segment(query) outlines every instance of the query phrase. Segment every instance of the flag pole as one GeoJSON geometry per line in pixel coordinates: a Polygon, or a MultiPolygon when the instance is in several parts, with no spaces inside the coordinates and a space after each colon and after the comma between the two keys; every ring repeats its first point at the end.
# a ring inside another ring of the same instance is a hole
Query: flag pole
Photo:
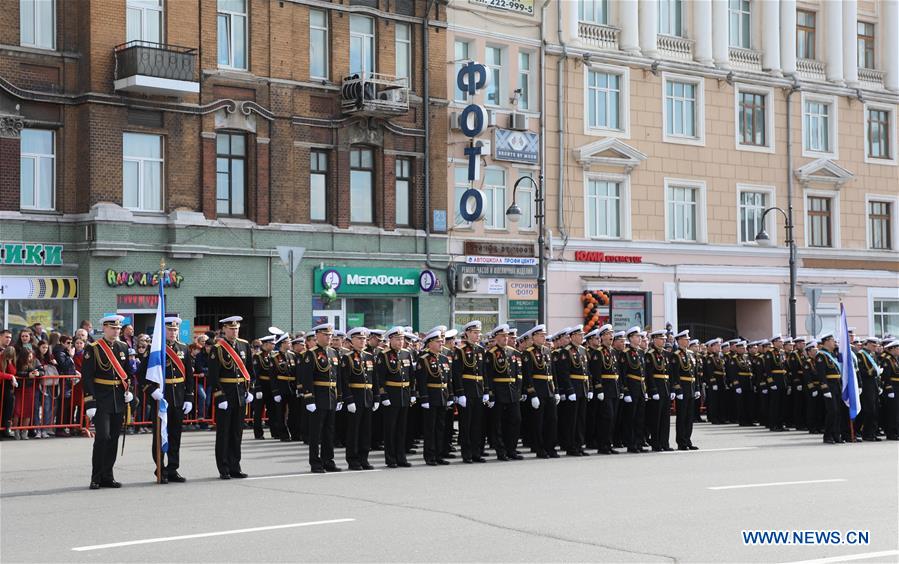
{"type": "MultiPolygon", "coordinates": [[[[156,416],[153,422],[155,428],[156,456],[156,472],[157,484],[162,484],[162,463],[161,440],[161,425],[159,421],[159,410],[160,402],[157,400],[157,405],[156,416]]],[[[164,295],[164,280],[165,262],[163,257],[160,261],[159,283],[161,287],[160,293],[164,295]]],[[[160,388],[164,390],[165,368],[163,364],[163,382],[160,388]]],[[[164,319],[163,321],[163,329],[165,326],[164,319]]],[[[162,346],[166,346],[165,341],[162,346]]]]}

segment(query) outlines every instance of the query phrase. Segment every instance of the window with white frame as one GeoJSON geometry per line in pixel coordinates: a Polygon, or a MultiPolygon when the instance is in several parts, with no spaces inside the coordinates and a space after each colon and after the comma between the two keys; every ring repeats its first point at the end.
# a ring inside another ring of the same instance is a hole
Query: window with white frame
{"type": "Polygon", "coordinates": [[[161,135],[134,133],[125,132],[123,136],[123,207],[134,210],[145,211],[162,211],[163,183],[163,139],[161,135]]]}
{"type": "Polygon", "coordinates": [[[667,186],[666,194],[667,204],[667,237],[669,241],[697,242],[701,240],[700,223],[700,187],[693,185],[685,185],[677,182],[673,182],[667,186]]]}
{"type": "Polygon", "coordinates": [[[484,327],[494,327],[500,323],[500,299],[493,297],[471,297],[459,295],[456,299],[455,303],[454,322],[454,326],[461,327],[473,320],[479,320],[484,327]]]}
{"type": "MultiPolygon", "coordinates": [[[[521,217],[518,222],[518,230],[531,230],[535,229],[535,189],[534,184],[528,181],[522,181],[518,186],[515,196],[515,202],[521,211],[521,217]]],[[[518,179],[525,177],[533,178],[533,172],[529,170],[519,170],[518,175],[518,179]]]]}
{"type": "Polygon", "coordinates": [[[873,250],[893,250],[893,202],[888,201],[868,200],[868,216],[869,248],[873,250]]]}
{"type": "Polygon", "coordinates": [[[329,32],[327,12],[320,10],[310,10],[310,77],[315,78],[327,79],[329,76],[329,40],[328,36],[329,32]]]}
{"type": "Polygon", "coordinates": [[[20,146],[20,205],[21,209],[44,210],[53,210],[55,206],[55,155],[54,132],[50,130],[34,129],[23,129],[21,133],[20,146]]]}
{"type": "Polygon", "coordinates": [[[768,198],[770,193],[764,191],[744,189],[739,192],[739,243],[754,243],[756,237],[761,231],[767,227],[763,222],[762,217],[769,204],[768,198]]]}
{"type": "Polygon", "coordinates": [[[803,10],[797,10],[796,29],[796,47],[797,51],[796,56],[801,59],[816,59],[816,13],[811,11],[803,10]]]}
{"type": "Polygon", "coordinates": [[[355,148],[350,150],[350,222],[355,223],[374,223],[374,173],[373,150],[365,148],[355,148]]]}
{"type": "Polygon", "coordinates": [[[55,36],[56,32],[55,19],[55,0],[19,0],[20,45],[44,49],[55,49],[55,36]]]}
{"type": "Polygon", "coordinates": [[[739,138],[742,145],[767,146],[767,95],[756,92],[739,92],[738,110],[739,114],[739,138]]]}
{"type": "Polygon", "coordinates": [[[217,39],[218,65],[221,67],[247,70],[247,46],[248,24],[247,4],[246,0],[218,0],[217,23],[217,39]]]}
{"type": "Polygon", "coordinates": [[[609,0],[578,0],[578,15],[580,21],[603,25],[608,25],[609,21],[609,0]]]}
{"type": "Polygon", "coordinates": [[[833,207],[833,198],[819,195],[808,195],[806,202],[807,207],[806,216],[808,235],[808,246],[826,248],[833,247],[833,216],[834,212],[833,207]]]}
{"type": "Polygon", "coordinates": [[[367,73],[376,72],[375,45],[375,30],[373,18],[359,15],[350,15],[350,75],[357,74],[361,76],[367,73]]]}
{"type": "Polygon", "coordinates": [[[531,52],[519,51],[519,71],[518,90],[519,88],[518,107],[523,110],[530,110],[531,72],[531,52]]]}
{"type": "Polygon", "coordinates": [[[621,109],[621,91],[622,75],[617,73],[603,70],[588,70],[587,85],[587,124],[590,129],[601,129],[622,130],[621,109]]]}
{"type": "Polygon", "coordinates": [[[328,152],[320,150],[314,150],[310,152],[310,220],[314,222],[322,222],[327,221],[327,197],[328,175],[328,152]]]}
{"type": "Polygon", "coordinates": [[[875,107],[866,107],[866,127],[865,131],[866,145],[866,154],[869,159],[874,159],[889,160],[893,158],[892,147],[891,148],[892,135],[891,112],[885,108],[875,107]]]}
{"type": "Polygon", "coordinates": [[[679,77],[665,77],[664,82],[663,97],[664,141],[677,143],[704,144],[704,111],[703,82],[701,78],[679,77]]]}
{"type": "Polygon", "coordinates": [[[874,326],[874,335],[881,338],[887,335],[899,335],[899,299],[879,298],[873,300],[872,307],[874,326]]]}
{"type": "Polygon", "coordinates": [[[750,7],[750,0],[728,0],[729,30],[729,43],[731,47],[736,47],[749,49],[751,45],[750,23],[751,17],[750,7]]]}
{"type": "Polygon", "coordinates": [[[454,198],[455,220],[454,222],[456,226],[469,226],[470,224],[462,218],[461,211],[461,202],[463,193],[471,187],[470,183],[468,179],[468,170],[467,166],[454,166],[454,198]]]}
{"type": "Polygon", "coordinates": [[[407,158],[397,158],[395,165],[395,222],[397,226],[404,227],[409,226],[411,222],[411,159],[407,158]]]}
{"type": "Polygon", "coordinates": [[[857,63],[859,68],[875,69],[875,35],[874,24],[869,22],[857,21],[857,63]]]}
{"type": "Polygon", "coordinates": [[[587,235],[592,238],[621,238],[621,182],[590,178],[587,180],[586,193],[587,235]]]}
{"type": "Polygon", "coordinates": [[[454,43],[454,51],[455,71],[452,78],[454,86],[454,101],[466,101],[468,96],[466,92],[462,91],[458,86],[456,79],[460,70],[470,59],[469,55],[470,45],[467,41],[456,40],[454,43]]]}
{"type": "Polygon", "coordinates": [[[399,78],[410,78],[411,74],[412,42],[412,35],[410,23],[396,23],[395,28],[395,62],[396,76],[399,78]]]}
{"type": "Polygon", "coordinates": [[[503,61],[503,48],[497,47],[487,46],[485,50],[485,64],[492,76],[492,82],[486,90],[486,104],[498,106],[502,104],[502,95],[503,87],[502,83],[503,61]]]}
{"type": "Polygon", "coordinates": [[[821,153],[834,153],[834,128],[835,124],[834,105],[832,100],[811,98],[803,100],[803,149],[810,152],[821,153]]]}
{"type": "Polygon", "coordinates": [[[657,0],[658,10],[658,33],[676,36],[682,36],[683,31],[682,20],[683,5],[682,0],[657,0]]]}
{"type": "Polygon", "coordinates": [[[484,219],[485,227],[495,229],[502,229],[506,227],[506,218],[505,214],[506,210],[505,202],[506,186],[506,173],[504,169],[498,168],[485,168],[483,190],[485,194],[484,209],[485,207],[484,219]]]}
{"type": "Polygon", "coordinates": [[[126,42],[137,41],[159,44],[163,43],[163,7],[162,0],[127,0],[126,7],[126,42]]]}

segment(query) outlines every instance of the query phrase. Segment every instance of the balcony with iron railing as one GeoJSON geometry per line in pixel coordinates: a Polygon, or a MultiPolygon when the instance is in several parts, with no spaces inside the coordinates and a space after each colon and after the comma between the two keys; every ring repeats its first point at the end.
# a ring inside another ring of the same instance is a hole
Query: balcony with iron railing
{"type": "Polygon", "coordinates": [[[657,47],[661,56],[668,59],[687,61],[692,61],[692,57],[694,40],[678,36],[665,34],[657,34],[657,47]]]}
{"type": "Polygon", "coordinates": [[[729,48],[729,58],[730,66],[736,70],[753,71],[762,72],[761,59],[761,52],[756,50],[740,47],[733,46],[729,48]]]}
{"type": "Polygon", "coordinates": [[[199,83],[195,75],[196,65],[196,50],[177,46],[138,41],[132,41],[116,47],[114,52],[115,60],[114,87],[117,92],[123,92],[167,96],[179,96],[185,94],[194,94],[199,92],[199,83]]]}
{"type": "Polygon", "coordinates": [[[363,73],[344,77],[341,92],[341,109],[343,114],[362,115],[376,117],[405,114],[409,112],[409,92],[408,79],[377,73],[363,73]]]}
{"type": "Polygon", "coordinates": [[[591,22],[579,21],[579,37],[584,46],[605,50],[618,50],[618,39],[620,31],[617,27],[591,22]]]}

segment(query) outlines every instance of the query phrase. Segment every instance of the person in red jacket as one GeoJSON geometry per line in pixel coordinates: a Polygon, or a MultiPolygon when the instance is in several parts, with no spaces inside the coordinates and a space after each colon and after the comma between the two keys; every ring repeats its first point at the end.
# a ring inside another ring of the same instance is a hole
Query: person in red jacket
{"type": "Polygon", "coordinates": [[[18,380],[16,376],[16,349],[7,343],[0,354],[0,381],[2,381],[2,425],[4,429],[0,437],[9,439],[16,438],[12,430],[12,416],[15,399],[14,389],[18,387],[18,380]]]}

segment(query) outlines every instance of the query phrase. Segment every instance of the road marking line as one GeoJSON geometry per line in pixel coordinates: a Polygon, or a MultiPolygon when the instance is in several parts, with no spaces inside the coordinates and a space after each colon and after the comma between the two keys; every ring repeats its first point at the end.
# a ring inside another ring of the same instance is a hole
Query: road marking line
{"type": "Polygon", "coordinates": [[[824,564],[857,560],[863,560],[888,556],[894,556],[899,555],[899,550],[890,550],[888,551],[884,551],[851,555],[844,556],[830,557],[820,559],[790,562],[784,564],[824,564]]]}
{"type": "Polygon", "coordinates": [[[821,480],[791,481],[787,482],[774,482],[770,483],[748,484],[725,486],[720,486],[708,487],[709,490],[722,490],[739,489],[761,487],[808,484],[843,482],[848,481],[845,479],[823,479],[821,480]]]}
{"type": "Polygon", "coordinates": [[[356,520],[352,518],[344,518],[331,520],[297,523],[241,529],[186,535],[145,539],[89,546],[75,547],[70,550],[75,551],[88,551],[137,545],[176,541],[181,540],[239,534],[264,531],[303,527],[351,522],[356,520]]]}
{"type": "Polygon", "coordinates": [[[696,451],[682,451],[678,450],[670,451],[664,451],[659,454],[694,453],[719,452],[730,451],[752,450],[760,448],[755,446],[751,446],[749,447],[732,447],[728,448],[708,449],[700,449],[696,451]]]}
{"type": "Polygon", "coordinates": [[[265,476],[251,477],[245,478],[246,481],[255,480],[260,480],[275,479],[297,477],[326,476],[347,475],[357,473],[369,473],[382,471],[382,469],[372,469],[374,470],[369,470],[347,471],[338,473],[330,472],[325,474],[303,473],[281,475],[265,476]]]}

